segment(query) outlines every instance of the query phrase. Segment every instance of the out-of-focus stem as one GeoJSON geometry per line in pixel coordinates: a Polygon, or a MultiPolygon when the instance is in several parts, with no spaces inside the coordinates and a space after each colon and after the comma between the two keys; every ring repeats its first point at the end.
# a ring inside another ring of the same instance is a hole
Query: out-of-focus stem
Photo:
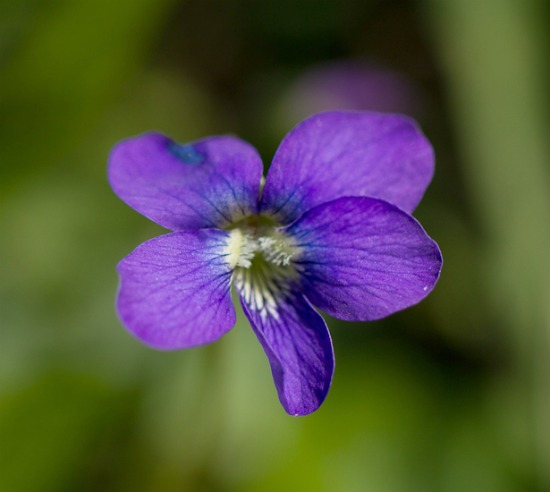
{"type": "Polygon", "coordinates": [[[471,194],[470,198],[484,228],[487,248],[480,253],[480,261],[486,270],[487,290],[494,311],[515,354],[517,385],[510,386],[510,391],[517,391],[515,399],[527,398],[529,415],[524,416],[524,424],[529,433],[526,437],[534,454],[541,490],[550,486],[550,310],[547,306],[550,300],[550,152],[548,136],[550,132],[548,117],[544,112],[544,65],[549,57],[547,40],[538,20],[544,17],[542,1],[486,0],[424,0],[425,14],[444,67],[465,176],[471,194]]]}

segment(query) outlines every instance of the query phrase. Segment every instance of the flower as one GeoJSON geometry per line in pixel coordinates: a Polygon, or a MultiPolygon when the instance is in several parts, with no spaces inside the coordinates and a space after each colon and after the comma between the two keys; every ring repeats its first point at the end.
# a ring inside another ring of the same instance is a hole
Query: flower
{"type": "Polygon", "coordinates": [[[303,73],[293,82],[280,100],[277,113],[279,121],[296,121],[315,112],[331,110],[336,108],[350,110],[365,110],[388,113],[401,113],[411,116],[421,114],[423,106],[423,95],[417,86],[406,75],[371,61],[359,59],[342,59],[321,63],[311,67],[303,73]]]}
{"type": "Polygon", "coordinates": [[[337,318],[350,321],[376,320],[417,303],[434,288],[443,262],[437,245],[410,214],[415,209],[432,177],[434,162],[432,147],[410,118],[402,116],[363,112],[333,112],[317,113],[296,126],[280,143],[262,188],[262,162],[255,148],[234,136],[217,136],[182,145],[159,133],[147,133],[118,143],[109,156],[109,181],[116,194],[131,207],[172,232],[145,242],[119,263],[120,284],[117,302],[118,315],[128,330],[146,345],[165,350],[181,349],[214,342],[233,327],[237,318],[230,295],[234,285],[244,311],[268,358],[280,401],[290,415],[305,415],[316,410],[327,396],[334,370],[334,352],[326,323],[313,306],[337,318]]]}

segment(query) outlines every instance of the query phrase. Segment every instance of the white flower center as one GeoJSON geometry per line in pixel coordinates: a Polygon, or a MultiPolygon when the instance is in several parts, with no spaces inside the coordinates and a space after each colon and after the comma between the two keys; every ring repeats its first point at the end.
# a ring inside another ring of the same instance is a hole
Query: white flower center
{"type": "Polygon", "coordinates": [[[226,260],[232,268],[239,267],[249,268],[255,251],[255,243],[249,239],[249,237],[242,232],[240,228],[234,228],[230,233],[226,249],[227,253],[226,260]]]}
{"type": "Polygon", "coordinates": [[[253,221],[243,223],[229,231],[229,236],[226,248],[226,262],[234,269],[232,279],[237,290],[249,307],[259,313],[263,319],[268,315],[278,319],[277,303],[289,290],[292,284],[298,278],[296,266],[293,261],[299,253],[299,249],[295,246],[290,238],[270,224],[266,225],[253,221]]]}

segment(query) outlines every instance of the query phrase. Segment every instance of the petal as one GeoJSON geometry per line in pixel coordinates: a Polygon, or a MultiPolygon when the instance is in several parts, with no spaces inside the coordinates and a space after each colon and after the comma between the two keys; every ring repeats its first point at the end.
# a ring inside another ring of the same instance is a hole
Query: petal
{"type": "Polygon", "coordinates": [[[304,290],[313,304],[334,317],[352,321],[364,321],[378,319],[417,303],[432,290],[439,276],[442,260],[438,246],[425,232],[415,219],[395,206],[381,200],[363,197],[350,197],[339,199],[316,207],[285,229],[293,238],[301,254],[296,260],[297,268],[302,270],[304,290]]]}
{"type": "Polygon", "coordinates": [[[310,117],[293,129],[285,138],[277,151],[267,177],[262,197],[261,210],[274,215],[284,223],[288,223],[316,205],[345,196],[369,196],[383,199],[411,213],[420,200],[433,175],[434,158],[431,146],[412,120],[405,116],[364,112],[325,112],[310,117]]]}
{"type": "Polygon", "coordinates": [[[187,144],[178,144],[163,135],[156,133],[148,133],[120,142],[112,151],[109,158],[109,181],[116,194],[131,207],[160,225],[172,230],[193,229],[222,226],[256,211],[263,166],[257,151],[245,142],[230,136],[213,137],[187,144]]]}
{"type": "Polygon", "coordinates": [[[286,412],[294,416],[303,416],[317,410],[326,397],[331,384],[334,368],[334,357],[331,339],[325,322],[302,295],[290,294],[278,300],[276,312],[258,311],[253,303],[246,302],[242,295],[241,300],[244,311],[268,357],[279,398],[286,412]]]}
{"type": "Polygon", "coordinates": [[[118,270],[121,280],[117,302],[117,307],[120,318],[129,331],[146,344],[156,348],[169,350],[185,348],[212,342],[231,329],[235,322],[235,313],[230,294],[230,281],[232,270],[226,258],[228,234],[218,230],[200,230],[170,233],[145,242],[119,263],[118,270]]]}

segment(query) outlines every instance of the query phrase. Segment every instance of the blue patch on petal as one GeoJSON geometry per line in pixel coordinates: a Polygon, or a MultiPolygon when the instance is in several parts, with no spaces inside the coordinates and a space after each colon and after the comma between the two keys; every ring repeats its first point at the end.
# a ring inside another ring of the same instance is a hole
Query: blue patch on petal
{"type": "Polygon", "coordinates": [[[205,160],[205,155],[201,153],[192,145],[185,144],[183,145],[175,143],[169,143],[168,149],[171,153],[184,163],[189,165],[196,166],[201,165],[205,160]]]}

